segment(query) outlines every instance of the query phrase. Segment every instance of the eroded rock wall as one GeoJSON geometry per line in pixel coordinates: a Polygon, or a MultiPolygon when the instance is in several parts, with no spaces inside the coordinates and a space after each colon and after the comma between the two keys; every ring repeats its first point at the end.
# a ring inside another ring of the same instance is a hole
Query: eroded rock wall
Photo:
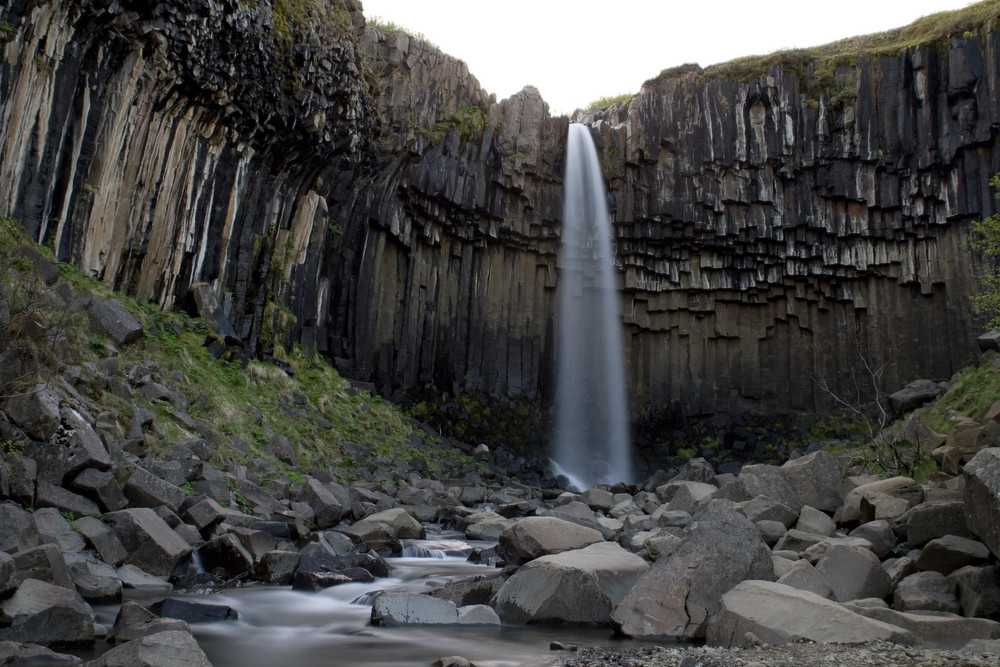
{"type": "MultiPolygon", "coordinates": [[[[223,303],[236,334],[252,353],[267,355],[296,342],[334,358],[344,370],[393,396],[424,387],[546,406],[552,397],[554,346],[556,322],[562,177],[567,117],[554,118],[533,88],[498,102],[489,97],[463,63],[405,35],[367,28],[354,2],[327,3],[336,16],[313,16],[308,28],[298,28],[266,3],[208,0],[138,3],[18,2],[0,12],[10,26],[0,71],[0,213],[21,220],[34,236],[93,275],[171,308],[185,304],[191,284],[210,283],[223,303]]],[[[967,242],[970,222],[998,211],[987,179],[1000,169],[1000,85],[998,31],[989,26],[938,44],[905,49],[891,56],[863,57],[829,75],[827,62],[796,62],[741,76],[688,67],[649,81],[631,103],[575,117],[593,128],[607,179],[618,253],[632,405],[636,414],[812,410],[830,404],[823,382],[843,396],[853,389],[852,371],[870,386],[864,361],[883,369],[879,381],[890,390],[919,377],[947,376],[972,357],[978,328],[967,299],[977,288],[967,242]]]]}

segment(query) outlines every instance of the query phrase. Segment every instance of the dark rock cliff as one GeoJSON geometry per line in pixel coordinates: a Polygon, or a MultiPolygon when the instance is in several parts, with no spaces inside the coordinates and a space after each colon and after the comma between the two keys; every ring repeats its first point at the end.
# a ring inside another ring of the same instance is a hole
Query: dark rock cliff
{"type": "MultiPolygon", "coordinates": [[[[21,220],[35,237],[98,278],[172,308],[185,305],[191,285],[207,283],[222,302],[237,338],[254,354],[271,355],[296,342],[336,359],[349,375],[374,381],[389,396],[423,387],[545,407],[551,400],[562,173],[567,117],[554,118],[533,88],[500,102],[490,99],[463,63],[401,33],[385,34],[367,26],[354,3],[280,2],[176,0],[151,6],[136,2],[20,2],[0,11],[7,25],[0,76],[0,213],[21,220]]],[[[631,103],[576,117],[592,126],[608,181],[620,270],[632,407],[636,416],[811,410],[831,404],[821,385],[849,394],[866,360],[882,368],[882,385],[892,390],[916,378],[946,376],[972,358],[978,329],[966,298],[977,289],[967,238],[970,221],[998,211],[987,179],[1000,169],[1000,34],[991,23],[935,44],[901,48],[890,55],[863,56],[835,69],[821,59],[779,62],[750,75],[686,67],[649,81],[631,103]]]]}

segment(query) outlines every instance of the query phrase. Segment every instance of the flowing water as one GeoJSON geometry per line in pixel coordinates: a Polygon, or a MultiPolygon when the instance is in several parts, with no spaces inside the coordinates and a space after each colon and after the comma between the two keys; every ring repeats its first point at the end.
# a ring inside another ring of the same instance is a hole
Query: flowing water
{"type": "Polygon", "coordinates": [[[628,428],[628,414],[624,378],[624,359],[620,317],[613,262],[612,235],[601,169],[589,130],[581,124],[569,124],[565,172],[562,232],[562,271],[559,278],[559,305],[554,471],[567,477],[571,485],[581,491],[598,483],[631,482],[633,475],[628,428]]]}
{"type": "MultiPolygon", "coordinates": [[[[364,666],[393,667],[429,665],[441,657],[460,655],[483,667],[543,665],[562,654],[549,650],[550,641],[587,646],[625,647],[633,642],[614,638],[610,629],[550,626],[522,626],[498,628],[442,626],[376,627],[370,625],[371,593],[384,590],[426,592],[456,578],[496,573],[496,567],[469,563],[465,558],[473,547],[452,535],[430,540],[405,540],[405,553],[422,555],[389,559],[393,576],[370,583],[343,584],[318,592],[293,591],[290,587],[256,586],[229,589],[213,594],[173,594],[169,596],[209,604],[228,605],[239,612],[239,620],[191,625],[193,633],[215,667],[245,667],[292,665],[299,667],[364,666]]],[[[111,627],[118,606],[99,608],[97,620],[111,627]]],[[[163,596],[128,596],[144,604],[160,600],[163,596]]]]}

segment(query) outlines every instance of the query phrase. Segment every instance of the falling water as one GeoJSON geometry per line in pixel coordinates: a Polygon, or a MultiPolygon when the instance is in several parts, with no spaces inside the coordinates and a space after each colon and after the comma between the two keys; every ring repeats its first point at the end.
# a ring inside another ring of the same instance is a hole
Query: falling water
{"type": "Polygon", "coordinates": [[[559,281],[560,303],[558,330],[555,454],[554,461],[556,472],[566,475],[572,485],[583,491],[596,483],[631,482],[632,469],[628,431],[621,326],[615,282],[610,224],[601,170],[589,129],[574,122],[569,128],[564,185],[563,225],[562,236],[563,267],[559,281]]]}

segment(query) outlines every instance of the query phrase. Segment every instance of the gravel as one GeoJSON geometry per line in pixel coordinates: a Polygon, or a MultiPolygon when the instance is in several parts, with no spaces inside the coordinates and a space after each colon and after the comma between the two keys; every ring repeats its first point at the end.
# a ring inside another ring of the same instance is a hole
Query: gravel
{"type": "Polygon", "coordinates": [[[974,652],[967,649],[952,651],[915,648],[884,642],[872,642],[860,645],[848,645],[797,643],[777,646],[763,645],[747,648],[733,649],[706,647],[667,648],[655,646],[617,650],[586,648],[565,656],[553,659],[550,664],[577,667],[810,667],[817,665],[835,667],[908,667],[912,666],[941,667],[967,666],[972,667],[997,667],[1000,663],[997,646],[985,647],[974,652]]]}

